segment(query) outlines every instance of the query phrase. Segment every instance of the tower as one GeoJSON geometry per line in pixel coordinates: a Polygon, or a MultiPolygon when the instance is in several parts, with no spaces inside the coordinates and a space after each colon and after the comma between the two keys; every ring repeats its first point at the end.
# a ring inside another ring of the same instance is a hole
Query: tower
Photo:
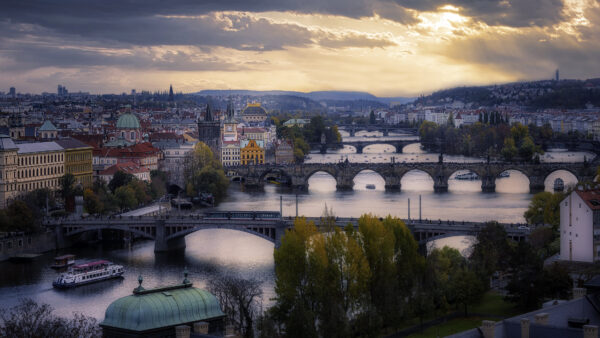
{"type": "Polygon", "coordinates": [[[220,131],[220,122],[214,120],[211,103],[209,102],[206,107],[206,111],[204,120],[198,120],[198,131],[199,141],[204,143],[210,147],[214,154],[219,154],[218,149],[219,145],[220,131]]]}
{"type": "Polygon", "coordinates": [[[169,94],[169,102],[173,102],[174,101],[174,97],[172,85],[170,85],[169,94]]]}
{"type": "Polygon", "coordinates": [[[559,81],[559,69],[556,69],[555,76],[555,81],[559,81]]]}

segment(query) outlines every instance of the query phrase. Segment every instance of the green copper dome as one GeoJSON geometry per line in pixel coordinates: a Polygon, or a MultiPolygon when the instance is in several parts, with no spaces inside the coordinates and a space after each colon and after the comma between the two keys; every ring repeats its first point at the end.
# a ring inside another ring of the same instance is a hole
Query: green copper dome
{"type": "Polygon", "coordinates": [[[128,113],[120,116],[117,122],[116,128],[121,129],[138,129],[140,128],[140,124],[138,118],[134,115],[130,113],[128,113]]]}
{"type": "Polygon", "coordinates": [[[207,291],[192,287],[190,283],[175,287],[170,287],[148,290],[135,290],[133,295],[127,296],[119,299],[110,304],[105,313],[105,319],[100,325],[104,327],[109,327],[139,332],[211,319],[225,316],[216,297],[207,291]]]}

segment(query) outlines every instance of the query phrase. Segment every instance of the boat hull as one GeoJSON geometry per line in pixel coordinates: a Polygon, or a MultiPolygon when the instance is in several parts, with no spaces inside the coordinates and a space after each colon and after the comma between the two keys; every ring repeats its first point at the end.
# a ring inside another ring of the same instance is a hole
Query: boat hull
{"type": "Polygon", "coordinates": [[[123,278],[123,272],[121,272],[109,276],[101,277],[96,279],[83,281],[79,282],[69,283],[58,283],[54,281],[53,283],[53,287],[55,288],[62,289],[67,289],[94,283],[108,280],[116,278],[123,278]]]}

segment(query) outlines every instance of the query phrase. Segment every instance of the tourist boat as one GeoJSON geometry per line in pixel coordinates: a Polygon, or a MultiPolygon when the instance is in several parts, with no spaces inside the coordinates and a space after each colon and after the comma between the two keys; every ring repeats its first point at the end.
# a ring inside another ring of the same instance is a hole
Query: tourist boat
{"type": "Polygon", "coordinates": [[[105,280],[115,278],[121,277],[124,272],[123,266],[114,264],[111,262],[104,260],[98,260],[76,265],[75,265],[67,272],[63,274],[52,283],[55,288],[69,288],[105,280]]]}
{"type": "Polygon", "coordinates": [[[468,173],[467,173],[456,175],[456,179],[459,180],[474,180],[479,179],[479,177],[476,173],[470,172],[468,173]]]}
{"type": "Polygon", "coordinates": [[[71,265],[75,264],[75,255],[69,254],[60,256],[54,258],[54,263],[50,267],[54,269],[60,269],[65,268],[71,265]]]}
{"type": "Polygon", "coordinates": [[[366,187],[368,189],[374,189],[377,187],[373,184],[367,184],[366,187]]]}
{"type": "Polygon", "coordinates": [[[499,175],[500,178],[506,178],[510,177],[510,173],[506,171],[504,172],[503,172],[500,174],[499,175]]]}

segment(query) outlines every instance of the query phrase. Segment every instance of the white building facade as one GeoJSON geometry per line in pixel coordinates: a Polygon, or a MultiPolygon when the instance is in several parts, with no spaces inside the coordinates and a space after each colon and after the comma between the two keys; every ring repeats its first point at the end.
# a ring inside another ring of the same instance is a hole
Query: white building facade
{"type": "Polygon", "coordinates": [[[584,262],[592,262],[600,260],[600,189],[590,190],[584,190],[579,186],[575,191],[571,192],[560,204],[560,260],[584,262]]]}

